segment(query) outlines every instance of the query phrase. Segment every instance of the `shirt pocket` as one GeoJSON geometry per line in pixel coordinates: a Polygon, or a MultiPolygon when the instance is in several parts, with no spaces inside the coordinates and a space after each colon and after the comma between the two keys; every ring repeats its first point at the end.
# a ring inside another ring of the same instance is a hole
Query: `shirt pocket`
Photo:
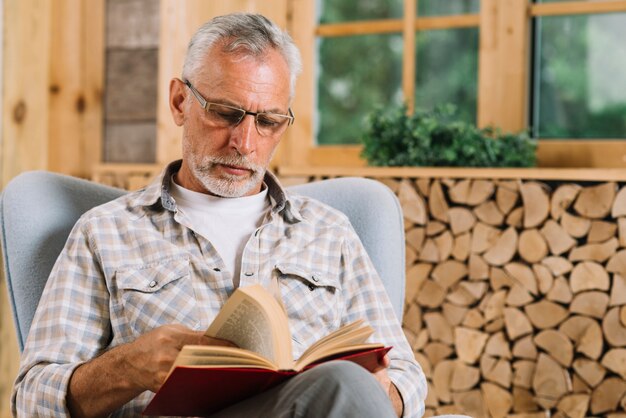
{"type": "Polygon", "coordinates": [[[337,328],[340,323],[340,315],[343,310],[343,302],[339,278],[330,273],[289,263],[280,263],[275,266],[275,272],[278,276],[278,283],[282,299],[289,318],[289,323],[295,350],[294,357],[296,358],[308,347],[337,328]]]}
{"type": "Polygon", "coordinates": [[[189,259],[170,259],[161,262],[133,268],[125,268],[118,270],[116,274],[119,293],[119,305],[121,312],[132,332],[137,336],[141,335],[159,326],[167,324],[182,324],[190,328],[196,328],[199,321],[197,302],[190,275],[189,259]]]}

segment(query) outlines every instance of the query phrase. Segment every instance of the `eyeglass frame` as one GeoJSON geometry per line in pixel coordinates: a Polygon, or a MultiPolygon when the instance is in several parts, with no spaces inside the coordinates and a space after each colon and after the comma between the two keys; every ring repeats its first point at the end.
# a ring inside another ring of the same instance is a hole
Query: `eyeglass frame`
{"type": "Polygon", "coordinates": [[[216,105],[243,112],[241,117],[237,123],[231,125],[231,127],[236,127],[242,122],[246,115],[250,115],[254,117],[256,130],[262,137],[263,135],[259,131],[257,115],[274,115],[283,117],[288,119],[287,127],[293,124],[295,120],[295,116],[289,106],[288,110],[289,114],[283,114],[271,112],[254,112],[234,106],[228,105],[222,103],[210,102],[192,85],[190,81],[186,79],[180,80],[188,87],[203,109],[208,112],[210,105],[216,105]]]}

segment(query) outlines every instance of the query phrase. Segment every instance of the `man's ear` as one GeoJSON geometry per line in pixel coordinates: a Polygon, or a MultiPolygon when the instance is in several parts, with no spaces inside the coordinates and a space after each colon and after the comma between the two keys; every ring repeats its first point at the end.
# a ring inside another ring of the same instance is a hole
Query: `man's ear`
{"type": "Polygon", "coordinates": [[[186,97],[186,93],[185,85],[181,80],[177,78],[173,78],[170,82],[169,89],[169,104],[172,115],[174,121],[177,126],[182,126],[184,121],[185,103],[186,97]]]}

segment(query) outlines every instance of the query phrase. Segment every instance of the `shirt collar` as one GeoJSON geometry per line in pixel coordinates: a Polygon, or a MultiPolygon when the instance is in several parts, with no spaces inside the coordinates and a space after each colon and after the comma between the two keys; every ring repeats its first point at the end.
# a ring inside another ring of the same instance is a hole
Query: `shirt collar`
{"type": "MultiPolygon", "coordinates": [[[[179,171],[183,160],[178,160],[169,164],[154,181],[149,184],[137,197],[136,204],[143,206],[159,206],[171,212],[176,212],[176,203],[170,193],[172,175],[179,171]]],[[[301,215],[297,209],[293,207],[284,189],[275,175],[269,171],[265,172],[264,181],[268,188],[268,194],[272,208],[271,210],[272,214],[280,214],[287,223],[294,224],[302,221],[301,215]]]]}

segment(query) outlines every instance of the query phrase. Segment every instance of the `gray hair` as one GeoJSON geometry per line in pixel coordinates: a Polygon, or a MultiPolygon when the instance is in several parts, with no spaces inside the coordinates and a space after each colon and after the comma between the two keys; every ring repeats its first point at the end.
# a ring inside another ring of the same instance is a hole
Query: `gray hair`
{"type": "Polygon", "coordinates": [[[296,79],[302,68],[300,53],[297,47],[288,33],[280,28],[274,23],[260,14],[240,13],[234,13],[216,17],[202,25],[193,36],[190,41],[184,63],[182,77],[190,80],[193,75],[200,71],[202,67],[202,62],[211,48],[220,41],[224,41],[223,51],[231,53],[242,52],[251,56],[260,57],[270,48],[276,49],[285,59],[290,71],[290,98],[294,96],[296,79]]]}

